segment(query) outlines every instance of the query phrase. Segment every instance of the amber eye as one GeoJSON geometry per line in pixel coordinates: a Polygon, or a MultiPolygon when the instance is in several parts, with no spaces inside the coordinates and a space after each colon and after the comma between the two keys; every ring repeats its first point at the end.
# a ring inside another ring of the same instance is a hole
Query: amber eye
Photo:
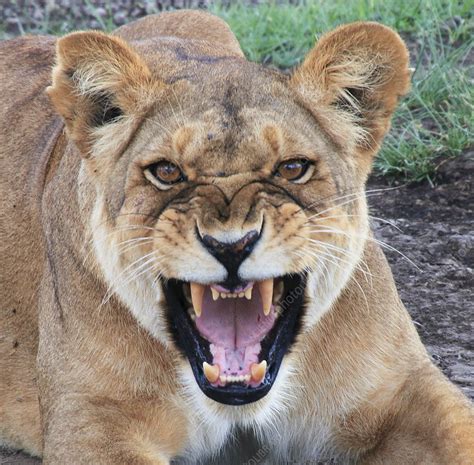
{"type": "Polygon", "coordinates": [[[303,177],[307,171],[310,164],[307,159],[292,159],[283,162],[279,164],[276,171],[276,175],[290,181],[295,181],[303,177]]]}
{"type": "Polygon", "coordinates": [[[159,181],[165,184],[174,184],[180,182],[184,180],[184,176],[182,172],[178,166],[173,163],[164,160],[151,165],[148,169],[151,174],[159,181]]]}

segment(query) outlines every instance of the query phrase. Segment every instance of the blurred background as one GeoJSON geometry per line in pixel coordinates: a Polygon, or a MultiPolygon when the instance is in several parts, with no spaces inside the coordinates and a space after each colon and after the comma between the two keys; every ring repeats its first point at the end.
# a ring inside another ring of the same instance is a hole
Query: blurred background
{"type": "MultiPolygon", "coordinates": [[[[474,398],[474,351],[473,347],[474,301],[474,185],[474,0],[326,0],[291,1],[121,0],[30,0],[20,1],[0,0],[0,41],[27,34],[44,34],[61,35],[71,31],[90,28],[111,31],[117,27],[140,17],[170,9],[203,8],[225,19],[236,35],[248,59],[288,72],[299,63],[320,35],[343,23],[360,20],[378,21],[397,30],[408,45],[414,70],[411,92],[402,101],[393,119],[392,127],[375,162],[374,171],[368,183],[369,201],[375,235],[383,242],[402,298],[433,360],[469,397],[474,398]]],[[[38,462],[12,452],[0,451],[0,464],[34,465],[38,462]]]]}

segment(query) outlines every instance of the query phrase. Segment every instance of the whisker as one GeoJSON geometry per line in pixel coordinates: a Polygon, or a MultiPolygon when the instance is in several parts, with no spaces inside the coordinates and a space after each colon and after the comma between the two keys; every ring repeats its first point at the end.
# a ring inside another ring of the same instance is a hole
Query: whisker
{"type": "Polygon", "coordinates": [[[117,276],[114,281],[109,286],[104,297],[105,302],[103,301],[105,303],[108,301],[113,293],[112,291],[116,288],[116,282],[117,284],[126,273],[127,275],[132,268],[133,271],[133,267],[142,261],[145,260],[155,254],[156,254],[156,251],[153,251],[149,253],[144,255],[125,267],[117,276]],[[109,297],[106,299],[107,295],[109,297]]]}
{"type": "Polygon", "coordinates": [[[373,189],[361,191],[353,192],[334,198],[333,199],[334,195],[330,195],[317,200],[314,202],[304,207],[303,211],[309,209],[316,205],[328,200],[335,201],[341,200],[348,197],[356,195],[365,195],[369,196],[380,195],[385,192],[399,189],[404,187],[406,184],[403,185],[386,188],[373,189]]]}
{"type": "MultiPolygon", "coordinates": [[[[328,219],[340,218],[353,217],[363,217],[363,218],[367,215],[361,215],[349,214],[345,215],[343,214],[341,215],[337,215],[327,216],[320,218],[311,221],[311,223],[319,223],[324,221],[328,219]]],[[[403,233],[402,229],[397,226],[396,224],[391,221],[378,217],[372,215],[368,215],[367,214],[368,218],[390,225],[398,231],[402,233],[403,233]]]]}
{"type": "Polygon", "coordinates": [[[181,126],[184,127],[185,125],[184,114],[183,109],[179,100],[176,94],[175,90],[173,86],[170,86],[174,97],[179,108],[181,119],[181,126]]]}
{"type": "MultiPolygon", "coordinates": [[[[401,256],[417,269],[417,270],[422,271],[412,260],[400,251],[394,247],[380,240],[370,236],[366,237],[362,235],[355,233],[350,233],[354,236],[359,237],[363,237],[367,240],[371,241],[379,245],[383,248],[385,248],[398,254],[401,256]]],[[[310,231],[311,233],[326,232],[330,232],[336,234],[340,234],[350,238],[351,236],[346,232],[331,227],[327,225],[323,226],[330,229],[328,231],[314,230],[310,231]]]]}
{"type": "Polygon", "coordinates": [[[157,126],[164,131],[165,131],[166,134],[171,137],[173,136],[173,134],[170,130],[170,129],[161,124],[161,123],[154,118],[150,117],[146,118],[146,121],[150,121],[153,124],[157,126]]]}
{"type": "Polygon", "coordinates": [[[168,95],[166,95],[166,98],[169,105],[173,114],[176,124],[178,127],[178,128],[180,127],[180,123],[178,118],[175,112],[174,108],[169,99],[168,95]]]}
{"type": "Polygon", "coordinates": [[[348,249],[337,246],[329,243],[325,241],[321,241],[316,239],[304,237],[305,236],[296,235],[296,236],[307,240],[318,245],[322,245],[323,247],[337,251],[341,253],[349,258],[355,259],[357,260],[353,266],[361,271],[364,275],[368,275],[372,278],[373,276],[367,263],[360,257],[348,249]],[[361,264],[364,264],[365,270],[361,269],[361,264]]]}
{"type": "Polygon", "coordinates": [[[327,249],[325,244],[321,243],[318,244],[324,247],[326,251],[318,250],[317,252],[313,250],[309,251],[308,249],[306,253],[310,253],[313,257],[317,259],[322,258],[318,255],[320,254],[324,254],[322,255],[328,256],[334,259],[339,261],[344,264],[354,268],[359,269],[364,275],[368,275],[372,278],[373,277],[370,271],[365,271],[367,270],[362,269],[358,263],[352,263],[337,256],[333,254],[327,249]]]}
{"type": "MultiPolygon", "coordinates": [[[[122,217],[131,216],[142,216],[158,220],[162,223],[173,224],[173,221],[168,220],[164,219],[160,219],[161,215],[155,215],[144,213],[133,212],[129,213],[122,213],[118,215],[114,218],[115,220],[122,217]]],[[[111,221],[108,219],[105,220],[97,224],[94,229],[95,230],[107,223],[111,221]]],[[[118,226],[113,226],[114,228],[118,226]]],[[[129,225],[125,225],[123,226],[127,226],[129,225]]],[[[138,226],[140,225],[135,225],[138,226]]]]}
{"type": "MultiPolygon", "coordinates": [[[[99,244],[99,245],[106,241],[109,237],[123,231],[131,230],[150,229],[154,231],[159,231],[158,229],[139,226],[141,227],[136,227],[116,228],[104,235],[98,239],[94,237],[88,240],[88,244],[83,247],[89,248],[83,260],[83,264],[86,265],[87,261],[94,252],[94,245],[99,244]]],[[[163,235],[159,235],[155,234],[149,238],[155,238],[166,237],[163,235]]],[[[133,240],[138,238],[134,238],[133,240]]]]}
{"type": "MultiPolygon", "coordinates": [[[[323,254],[326,256],[320,256],[316,255],[315,257],[317,257],[319,261],[321,259],[320,263],[324,264],[325,259],[326,260],[333,264],[335,266],[340,269],[342,269],[340,264],[332,260],[333,259],[337,259],[340,257],[336,257],[331,254],[323,254]]],[[[350,280],[354,281],[362,293],[364,297],[365,302],[366,302],[367,309],[369,312],[369,307],[367,297],[362,287],[353,274],[351,276],[350,280]]],[[[326,266],[325,267],[328,272],[329,272],[326,266]]]]}
{"type": "MultiPolygon", "coordinates": [[[[161,233],[165,232],[164,231],[157,228],[150,227],[146,226],[139,226],[129,225],[131,226],[117,227],[112,230],[108,232],[99,239],[99,241],[103,241],[104,240],[108,237],[124,231],[133,231],[142,230],[153,231],[161,233]]],[[[93,237],[88,241],[93,243],[96,239],[97,238],[93,237]]]]}
{"type": "Polygon", "coordinates": [[[124,245],[126,246],[118,247],[118,249],[117,249],[120,255],[122,255],[131,250],[141,245],[146,245],[154,242],[155,238],[140,238],[136,239],[130,240],[124,242],[128,242],[132,241],[131,243],[127,244],[124,245]]]}
{"type": "Polygon", "coordinates": [[[352,194],[344,197],[354,197],[350,199],[327,208],[307,218],[307,222],[322,215],[327,212],[331,211],[342,206],[349,204],[356,201],[357,200],[362,197],[366,198],[371,197],[376,195],[380,195],[379,193],[369,194],[365,192],[361,192],[352,194]]]}
{"type": "MultiPolygon", "coordinates": [[[[321,262],[312,261],[312,265],[316,266],[318,271],[320,272],[320,276],[323,278],[325,283],[326,289],[329,289],[327,278],[329,275],[329,271],[326,266],[324,262],[320,261],[321,262]],[[320,266],[320,265],[324,266],[325,272],[320,266]]],[[[307,257],[308,256],[302,255],[304,254],[299,251],[292,251],[304,261],[302,262],[306,261],[307,257]]],[[[309,272],[313,271],[311,267],[307,265],[305,265],[305,271],[309,272]]]]}

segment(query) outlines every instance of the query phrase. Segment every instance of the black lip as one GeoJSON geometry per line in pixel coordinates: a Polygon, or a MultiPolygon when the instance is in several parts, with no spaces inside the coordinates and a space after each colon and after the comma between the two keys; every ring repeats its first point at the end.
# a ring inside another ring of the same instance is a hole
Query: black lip
{"type": "Polygon", "coordinates": [[[182,289],[183,281],[172,279],[165,282],[163,286],[167,302],[167,312],[169,328],[179,349],[187,356],[197,383],[204,394],[215,401],[228,405],[243,405],[257,401],[268,394],[276,379],[284,356],[294,341],[299,329],[304,305],[304,291],[306,284],[306,276],[294,274],[283,277],[285,291],[282,300],[282,312],[272,329],[262,342],[262,349],[260,358],[267,360],[268,365],[266,377],[261,385],[255,388],[233,384],[222,387],[215,387],[210,384],[202,372],[202,363],[212,359],[209,347],[209,342],[202,338],[189,317],[186,310],[185,300],[182,289]]]}

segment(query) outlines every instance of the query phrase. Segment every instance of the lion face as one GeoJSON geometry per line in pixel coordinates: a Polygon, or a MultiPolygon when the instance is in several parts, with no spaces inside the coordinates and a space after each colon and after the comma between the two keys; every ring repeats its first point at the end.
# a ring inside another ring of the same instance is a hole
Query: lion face
{"type": "MultiPolygon", "coordinates": [[[[150,70],[135,51],[118,39],[96,33],[78,34],[61,39],[58,49],[59,60],[50,96],[67,121],[69,135],[84,156],[82,175],[95,190],[86,200],[92,209],[91,228],[96,257],[109,288],[108,296],[117,294],[145,328],[171,348],[177,348],[189,362],[198,385],[207,396],[223,404],[240,405],[255,401],[268,393],[276,379],[283,359],[296,339],[311,329],[329,308],[360,263],[368,226],[363,190],[372,152],[376,151],[394,105],[393,96],[406,90],[393,85],[393,56],[376,55],[381,63],[369,60],[366,48],[377,38],[364,33],[355,42],[366,67],[344,53],[337,54],[338,33],[325,37],[291,78],[234,57],[211,63],[204,61],[183,78],[169,84],[159,77],[159,70],[150,70]],[[92,65],[83,54],[80,41],[88,41],[109,60],[113,52],[119,69],[111,72],[106,65],[98,67],[97,51],[92,65]],[[83,109],[85,117],[77,118],[77,107],[83,109]]],[[[391,31],[378,25],[373,34],[384,34],[398,46],[399,38],[391,31]]]]}

